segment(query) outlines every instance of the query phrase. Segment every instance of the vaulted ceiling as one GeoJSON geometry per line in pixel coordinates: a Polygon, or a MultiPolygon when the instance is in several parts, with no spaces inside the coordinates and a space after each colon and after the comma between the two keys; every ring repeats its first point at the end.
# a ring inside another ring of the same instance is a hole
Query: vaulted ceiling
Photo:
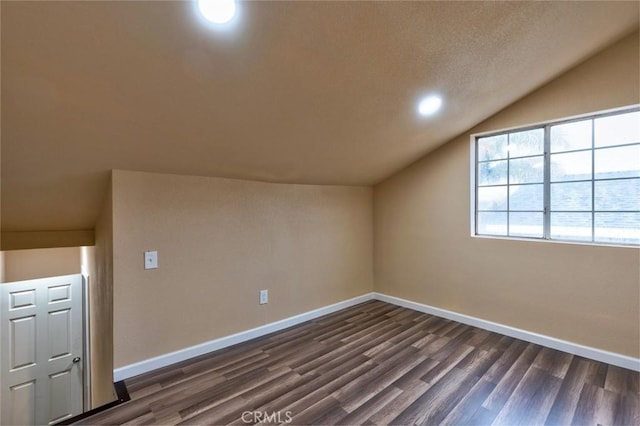
{"type": "Polygon", "coordinates": [[[89,2],[26,1],[1,3],[2,69],[2,228],[7,231],[93,229],[112,168],[293,183],[373,185],[637,28],[639,11],[635,2],[243,2],[234,29],[221,32],[202,23],[192,2],[89,2]],[[434,91],[444,96],[444,108],[432,118],[419,117],[415,109],[419,97],[434,91]]]}

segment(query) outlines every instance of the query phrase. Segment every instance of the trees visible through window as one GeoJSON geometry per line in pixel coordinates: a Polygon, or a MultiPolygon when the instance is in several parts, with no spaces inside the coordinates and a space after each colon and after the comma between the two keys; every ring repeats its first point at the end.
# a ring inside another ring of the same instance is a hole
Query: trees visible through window
{"type": "Polygon", "coordinates": [[[590,117],[475,137],[475,235],[534,238],[555,240],[640,245],[640,111],[636,109],[596,115],[590,117]]]}

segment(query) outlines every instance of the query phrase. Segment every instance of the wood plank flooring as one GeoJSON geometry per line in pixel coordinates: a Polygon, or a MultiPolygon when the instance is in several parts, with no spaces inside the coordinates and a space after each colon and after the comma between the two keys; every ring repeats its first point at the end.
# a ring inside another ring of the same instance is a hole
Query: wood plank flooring
{"type": "Polygon", "coordinates": [[[371,301],[285,330],[130,379],[125,382],[133,400],[81,421],[77,424],[300,424],[354,424],[543,425],[640,425],[639,373],[583,358],[437,317],[378,301],[371,301]]]}

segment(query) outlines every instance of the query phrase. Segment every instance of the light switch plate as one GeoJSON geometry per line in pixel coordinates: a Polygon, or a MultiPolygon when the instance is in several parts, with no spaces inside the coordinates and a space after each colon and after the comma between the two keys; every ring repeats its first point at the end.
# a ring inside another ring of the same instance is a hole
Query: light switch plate
{"type": "Polygon", "coordinates": [[[262,290],[260,290],[259,295],[259,304],[267,304],[268,302],[268,290],[266,289],[262,290]]]}
{"type": "Polygon", "coordinates": [[[154,269],[158,268],[158,260],[157,251],[145,251],[144,256],[144,269],[154,269]]]}

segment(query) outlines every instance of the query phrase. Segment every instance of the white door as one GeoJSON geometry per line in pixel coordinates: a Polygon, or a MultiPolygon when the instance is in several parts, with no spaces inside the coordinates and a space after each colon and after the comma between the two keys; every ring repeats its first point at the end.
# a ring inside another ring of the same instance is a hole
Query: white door
{"type": "Polygon", "coordinates": [[[0,284],[0,339],[1,387],[0,392],[1,414],[0,425],[36,425],[51,424],[81,413],[83,408],[83,363],[81,358],[83,354],[82,305],[82,275],[65,276],[0,284]]]}

